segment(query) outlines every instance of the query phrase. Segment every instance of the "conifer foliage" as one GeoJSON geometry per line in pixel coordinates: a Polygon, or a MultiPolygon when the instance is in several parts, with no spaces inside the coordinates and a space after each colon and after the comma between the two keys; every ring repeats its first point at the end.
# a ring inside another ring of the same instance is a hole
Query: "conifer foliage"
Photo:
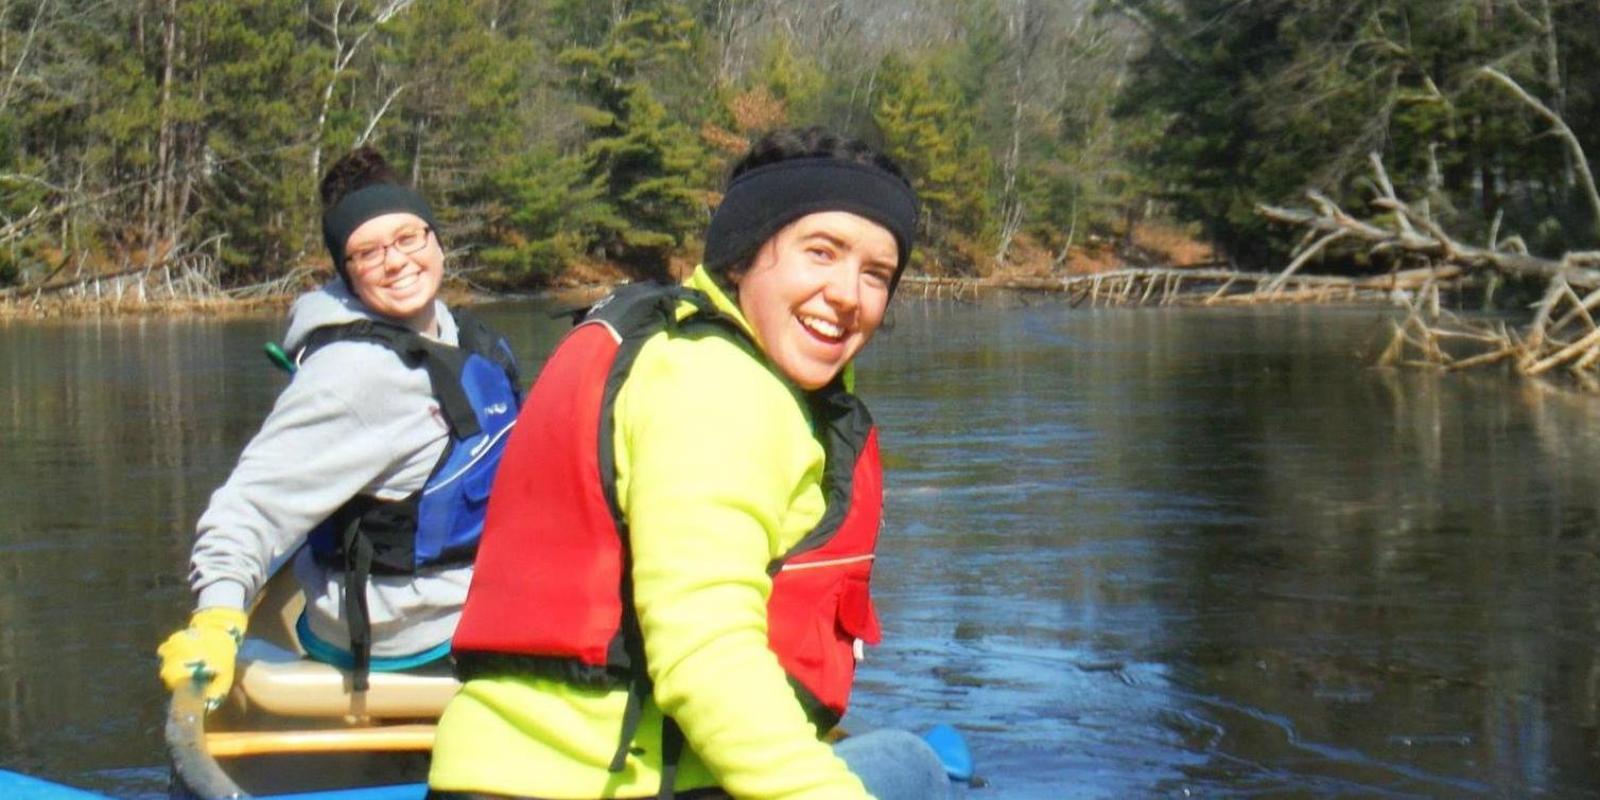
{"type": "Polygon", "coordinates": [[[1134,80],[1119,102],[1125,115],[1155,120],[1164,132],[1153,145],[1147,171],[1162,177],[1179,213],[1199,221],[1234,254],[1273,262],[1284,244],[1255,212],[1256,203],[1296,202],[1309,187],[1357,209],[1373,196],[1367,154],[1377,152],[1388,167],[1400,196],[1427,201],[1431,216],[1466,238],[1481,242],[1497,225],[1501,235],[1514,231],[1537,251],[1553,253],[1600,244],[1600,231],[1592,228],[1567,149],[1525,105],[1483,77],[1482,68],[1496,65],[1566,118],[1593,153],[1600,148],[1599,28],[1594,3],[1575,0],[1392,0],[1236,3],[1229,0],[1120,0],[1111,4],[1149,30],[1150,46],[1134,64],[1134,80]]]}
{"type": "Polygon", "coordinates": [[[883,136],[887,152],[910,171],[922,202],[929,232],[947,240],[975,242],[986,238],[992,231],[988,198],[990,160],[977,144],[973,111],[952,79],[935,71],[930,63],[911,64],[893,53],[883,61],[879,76],[881,87],[873,119],[883,136]]]}
{"type": "Polygon", "coordinates": [[[1563,120],[1593,161],[1600,161],[1600,42],[1593,0],[910,0],[822,4],[761,0],[0,0],[0,294],[102,274],[158,271],[222,289],[330,277],[312,193],[319,171],[353,144],[375,144],[434,201],[454,274],[486,287],[543,287],[578,265],[608,265],[636,277],[692,263],[728,157],[772,125],[822,125],[869,140],[899,159],[924,198],[923,247],[912,270],[962,274],[1066,266],[1087,247],[1128,240],[1151,214],[1190,224],[1242,266],[1270,268],[1293,242],[1256,215],[1256,204],[1293,202],[1309,187],[1352,207],[1369,197],[1367,154],[1378,153],[1405,197],[1426,201],[1431,216],[1466,240],[1519,235],[1535,253],[1594,248],[1600,241],[1574,150],[1525,102],[1483,76],[1486,65],[1502,71],[1563,120]]]}
{"type": "Polygon", "coordinates": [[[636,274],[665,278],[670,254],[703,215],[694,183],[695,171],[703,157],[692,129],[670,115],[649,79],[650,74],[684,70],[696,30],[684,4],[667,0],[635,0],[622,7],[592,45],[577,45],[560,52],[559,61],[567,69],[567,80],[578,101],[574,111],[589,133],[582,148],[583,194],[589,207],[580,213],[588,227],[595,255],[620,262],[636,274]]]}

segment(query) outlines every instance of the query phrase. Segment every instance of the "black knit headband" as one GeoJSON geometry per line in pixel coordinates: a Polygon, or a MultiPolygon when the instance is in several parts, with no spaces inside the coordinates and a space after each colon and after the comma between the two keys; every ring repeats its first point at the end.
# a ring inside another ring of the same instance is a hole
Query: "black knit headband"
{"type": "Polygon", "coordinates": [[[724,271],[747,260],[770,238],[788,224],[808,214],[825,211],[844,211],[856,214],[885,227],[895,239],[899,250],[894,282],[910,258],[918,216],[918,203],[915,193],[904,180],[876,166],[826,157],[792,159],[757,167],[734,178],[707,229],[703,262],[708,271],[724,271]]]}
{"type": "Polygon", "coordinates": [[[404,212],[419,216],[432,230],[437,241],[438,228],[429,205],[421,195],[406,187],[397,184],[381,183],[367,186],[347,195],[323,215],[323,231],[324,241],[339,275],[347,281],[345,247],[351,234],[367,221],[384,214],[404,212]]]}

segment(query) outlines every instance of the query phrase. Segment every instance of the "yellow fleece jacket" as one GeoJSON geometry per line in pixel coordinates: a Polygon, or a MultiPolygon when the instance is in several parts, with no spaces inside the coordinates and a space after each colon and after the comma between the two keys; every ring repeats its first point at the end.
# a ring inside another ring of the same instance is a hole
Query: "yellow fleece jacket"
{"type": "MultiPolygon", "coordinates": [[[[863,785],[816,735],[768,645],[766,607],[772,584],[765,567],[814,528],[822,516],[824,452],[813,436],[801,392],[725,336],[670,336],[661,332],[644,344],[614,407],[618,498],[630,527],[635,595],[653,689],[624,772],[608,773],[622,723],[627,691],[586,690],[535,677],[472,680],[449,705],[439,723],[429,784],[437,789],[555,798],[654,797],[660,782],[660,730],[663,711],[677,720],[687,739],[676,783],[678,790],[719,785],[738,798],[809,798],[833,800],[867,797],[863,785]]],[[[710,296],[722,312],[750,330],[736,306],[701,268],[686,283],[710,296]]]]}

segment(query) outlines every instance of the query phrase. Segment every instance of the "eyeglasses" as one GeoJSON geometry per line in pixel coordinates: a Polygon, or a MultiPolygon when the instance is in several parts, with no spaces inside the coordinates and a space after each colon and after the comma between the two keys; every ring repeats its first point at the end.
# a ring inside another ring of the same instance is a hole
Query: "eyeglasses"
{"type": "Polygon", "coordinates": [[[375,269],[386,260],[388,249],[393,248],[398,252],[405,255],[416,253],[426,246],[431,228],[425,226],[421,228],[411,228],[403,230],[388,244],[373,244],[367,245],[347,254],[347,262],[363,270],[375,269]]]}

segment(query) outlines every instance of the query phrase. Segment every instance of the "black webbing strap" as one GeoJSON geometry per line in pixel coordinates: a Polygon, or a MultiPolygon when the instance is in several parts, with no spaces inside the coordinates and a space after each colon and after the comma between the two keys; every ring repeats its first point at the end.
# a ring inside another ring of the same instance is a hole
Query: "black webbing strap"
{"type": "Polygon", "coordinates": [[[659,800],[672,800],[674,796],[674,789],[678,767],[685,742],[685,738],[681,729],[673,718],[664,716],[661,734],[661,781],[657,796],[659,800]]]}
{"type": "Polygon", "coordinates": [[[651,689],[648,677],[644,675],[642,668],[637,670],[629,684],[624,716],[621,727],[618,745],[608,769],[612,773],[621,772],[625,767],[625,763],[641,720],[645,699],[650,693],[651,689]]]}
{"type": "Polygon", "coordinates": [[[443,357],[442,353],[421,336],[412,333],[404,349],[404,358],[413,366],[420,364],[427,372],[436,399],[455,438],[461,440],[477,435],[481,430],[477,417],[457,375],[458,369],[443,357]]]}
{"type": "Polygon", "coordinates": [[[305,337],[297,355],[299,361],[325,345],[340,341],[362,341],[381,345],[396,353],[408,367],[422,366],[428,374],[433,392],[449,427],[458,440],[476,435],[482,430],[470,402],[456,375],[458,367],[444,354],[456,349],[434,343],[405,327],[370,319],[362,319],[345,324],[326,326],[314,330],[305,337]]]}
{"type": "Polygon", "coordinates": [[[352,677],[352,690],[356,692],[368,690],[371,655],[371,628],[366,590],[373,560],[373,546],[370,540],[360,533],[360,518],[358,517],[345,527],[342,535],[346,578],[343,601],[350,639],[350,647],[353,658],[352,677]]]}

